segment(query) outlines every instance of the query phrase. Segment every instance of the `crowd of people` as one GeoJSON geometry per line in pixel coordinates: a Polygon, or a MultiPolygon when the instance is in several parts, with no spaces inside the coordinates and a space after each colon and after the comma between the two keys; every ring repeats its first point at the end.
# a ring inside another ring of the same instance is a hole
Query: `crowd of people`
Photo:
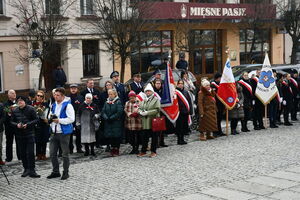
{"type": "MultiPolygon", "coordinates": [[[[0,105],[0,164],[3,165],[7,162],[11,162],[13,158],[13,150],[14,136],[16,141],[16,154],[18,159],[22,161],[24,169],[22,177],[29,176],[35,178],[41,177],[35,172],[35,160],[47,160],[46,153],[47,145],[49,141],[50,157],[53,168],[52,172],[47,178],[55,178],[59,177],[63,180],[69,178],[69,154],[74,152],[81,153],[85,156],[96,156],[95,148],[103,148],[114,157],[120,155],[119,149],[122,142],[129,142],[132,147],[130,154],[134,154],[140,157],[157,157],[157,147],[167,147],[164,140],[165,135],[173,133],[177,135],[177,145],[183,145],[187,144],[184,138],[190,131],[189,123],[192,116],[199,115],[199,122],[200,140],[204,141],[225,135],[222,129],[221,122],[224,118],[225,108],[221,101],[216,97],[222,74],[216,73],[212,82],[202,79],[199,91],[189,78],[187,71],[182,71],[181,76],[176,85],[179,113],[176,123],[171,123],[166,116],[166,131],[153,131],[153,119],[165,115],[161,108],[161,99],[164,88],[160,70],[156,70],[154,82],[144,84],[139,73],[133,75],[133,82],[126,87],[119,80],[119,73],[115,71],[111,73],[110,79],[105,82],[102,92],[96,88],[92,79],[88,80],[84,89],[80,92],[77,84],[70,84],[70,92],[68,96],[64,87],[53,88],[52,96],[47,100],[46,95],[42,90],[31,92],[28,97],[16,96],[15,90],[8,90],[8,101],[0,105]],[[2,159],[2,143],[4,128],[6,137],[6,156],[5,163],[2,159]],[[58,157],[62,157],[63,163],[63,174],[60,173],[58,157]],[[148,144],[151,137],[151,145],[148,144]]],[[[241,120],[241,132],[249,132],[248,123],[251,119],[255,130],[265,129],[263,122],[264,106],[255,95],[255,90],[261,70],[257,70],[256,75],[249,77],[248,73],[244,72],[240,80],[236,82],[238,101],[233,109],[229,111],[229,116],[232,135],[239,134],[238,123],[241,120]]],[[[296,121],[299,101],[299,77],[296,71],[292,74],[281,74],[274,72],[279,93],[268,105],[268,112],[270,123],[270,128],[276,128],[282,124],[280,119],[283,112],[285,126],[291,126],[290,117],[292,121],[296,121]]]]}

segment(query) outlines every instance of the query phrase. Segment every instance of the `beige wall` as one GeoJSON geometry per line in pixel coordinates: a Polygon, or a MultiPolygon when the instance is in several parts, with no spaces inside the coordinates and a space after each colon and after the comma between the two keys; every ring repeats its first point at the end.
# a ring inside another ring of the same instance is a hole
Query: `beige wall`
{"type": "Polygon", "coordinates": [[[284,62],[284,34],[277,34],[275,29],[276,28],[272,29],[271,34],[272,41],[271,48],[271,54],[272,52],[271,59],[271,64],[283,64],[284,62]]]}
{"type": "Polygon", "coordinates": [[[26,43],[17,41],[0,41],[0,52],[2,53],[3,57],[3,82],[4,90],[6,91],[10,89],[20,90],[29,88],[29,69],[27,64],[25,64],[21,63],[14,52],[21,47],[19,46],[22,45],[26,45],[26,43]],[[21,75],[16,75],[15,66],[17,66],[18,65],[24,65],[24,73],[21,75]]]}

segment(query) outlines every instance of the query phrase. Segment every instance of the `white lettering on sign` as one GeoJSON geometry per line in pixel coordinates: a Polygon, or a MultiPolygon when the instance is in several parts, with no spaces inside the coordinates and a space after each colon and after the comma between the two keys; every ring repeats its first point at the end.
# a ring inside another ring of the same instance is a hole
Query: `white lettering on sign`
{"type": "Polygon", "coordinates": [[[246,16],[246,8],[219,8],[201,7],[190,7],[190,16],[204,16],[202,17],[209,16],[221,16],[219,17],[226,16],[246,16]]]}

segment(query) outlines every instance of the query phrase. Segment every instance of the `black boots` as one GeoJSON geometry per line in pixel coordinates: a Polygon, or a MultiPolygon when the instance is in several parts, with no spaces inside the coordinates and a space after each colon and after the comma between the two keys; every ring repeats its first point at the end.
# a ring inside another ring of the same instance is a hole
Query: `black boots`
{"type": "Polygon", "coordinates": [[[247,121],[245,120],[243,120],[241,121],[242,127],[241,131],[244,132],[250,132],[250,131],[247,127],[247,121]]]}

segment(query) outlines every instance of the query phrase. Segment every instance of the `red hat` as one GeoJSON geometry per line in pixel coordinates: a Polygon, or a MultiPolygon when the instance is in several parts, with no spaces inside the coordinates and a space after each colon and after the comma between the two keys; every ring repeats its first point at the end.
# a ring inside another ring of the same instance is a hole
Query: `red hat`
{"type": "Polygon", "coordinates": [[[135,97],[136,97],[136,93],[132,90],[131,90],[128,95],[128,97],[134,96],[135,97]]]}

